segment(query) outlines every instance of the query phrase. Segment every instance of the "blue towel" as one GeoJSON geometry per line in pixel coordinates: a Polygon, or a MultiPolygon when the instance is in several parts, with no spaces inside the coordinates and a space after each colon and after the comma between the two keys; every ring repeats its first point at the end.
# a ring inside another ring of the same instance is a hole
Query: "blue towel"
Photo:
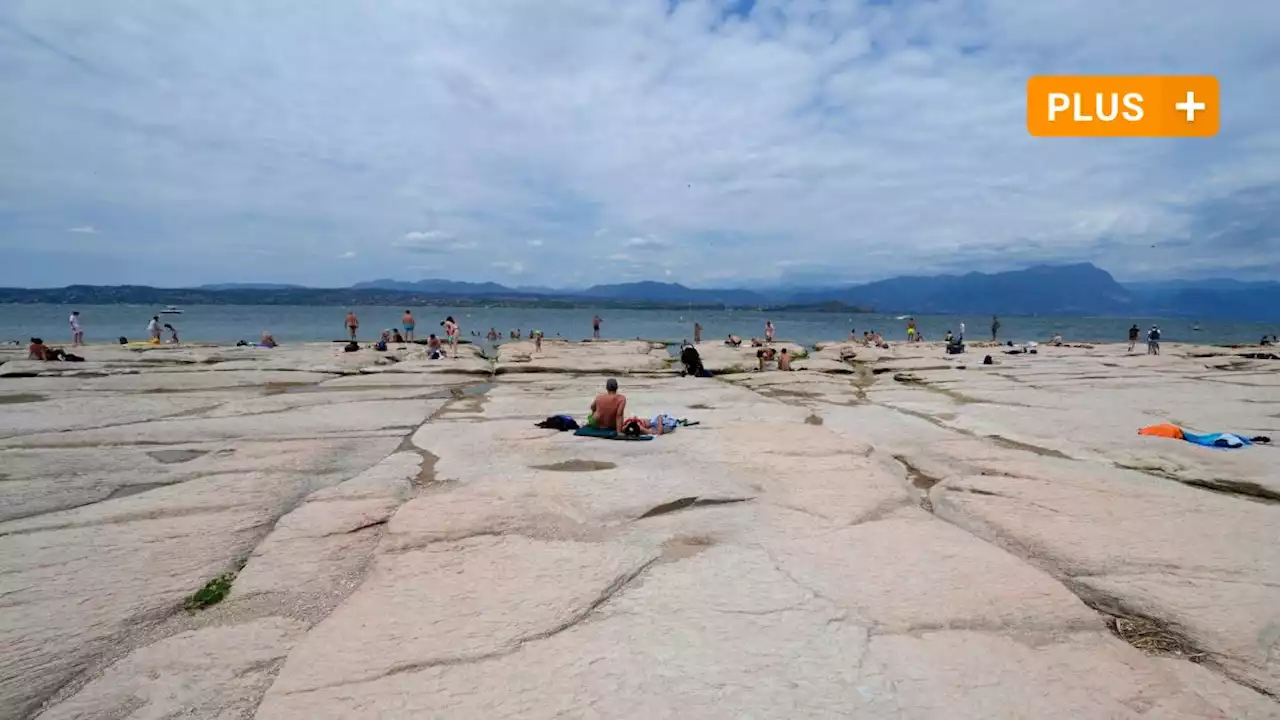
{"type": "Polygon", "coordinates": [[[1183,439],[1197,445],[1216,448],[1234,449],[1252,445],[1250,440],[1240,435],[1229,433],[1212,433],[1200,435],[1190,433],[1183,430],[1183,439]]]}
{"type": "Polygon", "coordinates": [[[575,436],[592,437],[604,439],[619,440],[633,440],[638,441],[651,440],[652,436],[647,435],[633,436],[621,435],[616,432],[616,430],[591,427],[582,427],[573,432],[575,436]]]}

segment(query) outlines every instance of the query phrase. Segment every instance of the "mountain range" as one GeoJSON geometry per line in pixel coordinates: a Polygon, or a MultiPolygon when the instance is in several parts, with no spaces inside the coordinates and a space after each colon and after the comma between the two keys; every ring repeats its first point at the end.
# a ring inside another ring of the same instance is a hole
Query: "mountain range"
{"type": "Polygon", "coordinates": [[[526,305],[556,307],[731,307],[929,314],[965,314],[1212,318],[1257,321],[1280,320],[1280,282],[1242,282],[1228,279],[1182,280],[1120,284],[1107,272],[1088,263],[1067,265],[1041,265],[1011,272],[897,277],[866,284],[823,288],[690,288],[680,284],[649,281],[600,285],[574,291],[431,279],[412,281],[379,279],[331,289],[267,283],[230,283],[171,289],[137,286],[73,286],[55,289],[0,288],[0,303],[54,303],[390,305],[444,303],[471,305],[526,305]]]}

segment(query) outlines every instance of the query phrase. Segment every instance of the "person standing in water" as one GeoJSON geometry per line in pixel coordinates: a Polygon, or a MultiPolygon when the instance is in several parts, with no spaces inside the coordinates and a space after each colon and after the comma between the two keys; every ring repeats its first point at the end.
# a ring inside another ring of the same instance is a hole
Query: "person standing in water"
{"type": "Polygon", "coordinates": [[[962,320],[959,324],[959,338],[960,342],[963,342],[965,336],[966,328],[965,324],[962,320]]]}
{"type": "Polygon", "coordinates": [[[161,328],[158,315],[153,317],[149,323],[147,328],[149,335],[150,341],[159,344],[161,337],[161,328]]]}
{"type": "Polygon", "coordinates": [[[906,329],[908,342],[915,342],[917,335],[916,322],[914,318],[909,318],[908,320],[906,329]]]}
{"type": "Polygon", "coordinates": [[[415,320],[410,310],[406,309],[402,318],[402,324],[405,332],[404,337],[407,342],[413,342],[414,338],[415,320]]]}
{"type": "Polygon", "coordinates": [[[694,334],[694,344],[696,345],[701,343],[702,327],[699,322],[695,322],[694,325],[693,336],[694,334]]]}
{"type": "Polygon", "coordinates": [[[997,316],[993,315],[992,320],[991,328],[992,336],[992,342],[997,341],[999,331],[1001,324],[997,316]]]}
{"type": "Polygon", "coordinates": [[[766,320],[764,333],[765,335],[765,343],[771,343],[774,341],[775,333],[775,328],[770,320],[766,320]]]}
{"type": "Polygon", "coordinates": [[[1128,337],[1129,343],[1128,348],[1128,352],[1133,352],[1135,348],[1140,332],[1139,326],[1135,323],[1128,331],[1128,337]]]}
{"type": "Polygon", "coordinates": [[[74,310],[69,317],[69,323],[73,337],[73,346],[79,346],[84,344],[83,337],[84,335],[80,321],[80,313],[74,310]]]}
{"type": "Polygon", "coordinates": [[[359,324],[357,317],[354,311],[349,311],[346,316],[345,321],[345,326],[349,332],[350,341],[356,341],[359,324]]]}
{"type": "Polygon", "coordinates": [[[600,339],[600,327],[602,322],[602,318],[598,315],[594,315],[592,320],[593,328],[593,339],[598,340],[600,339]]]}

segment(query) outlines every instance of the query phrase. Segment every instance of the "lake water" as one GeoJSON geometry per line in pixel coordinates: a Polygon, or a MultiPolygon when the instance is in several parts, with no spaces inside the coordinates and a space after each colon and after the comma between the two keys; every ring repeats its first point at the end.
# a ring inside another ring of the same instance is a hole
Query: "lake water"
{"type": "MultiPolygon", "coordinates": [[[[762,337],[766,318],[775,324],[778,339],[802,344],[847,338],[849,331],[880,330],[890,342],[905,339],[905,320],[896,315],[744,311],[497,308],[428,306],[414,308],[419,338],[440,330],[438,323],[450,314],[461,323],[464,339],[476,330],[482,337],[492,326],[505,338],[510,331],[540,329],[547,338],[583,339],[591,335],[591,317],[598,313],[603,319],[601,334],[605,339],[648,339],[674,342],[692,338],[693,321],[703,324],[703,341],[721,339],[731,333],[745,338],[762,337]]],[[[263,330],[270,330],[281,343],[343,339],[346,308],[307,306],[218,306],[185,306],[181,315],[161,315],[161,321],[174,324],[184,342],[233,343],[240,339],[255,342],[263,330]]],[[[1123,318],[1017,317],[1001,317],[1000,340],[1044,341],[1057,331],[1068,341],[1124,341],[1127,328],[1135,321],[1144,332],[1158,323],[1165,341],[1223,344],[1257,342],[1262,335],[1280,332],[1276,326],[1250,323],[1203,323],[1197,332],[1186,319],[1123,318]]],[[[67,317],[73,309],[80,311],[87,342],[110,342],[123,335],[131,340],[146,340],[146,325],[161,308],[134,305],[72,306],[44,305],[0,305],[0,341],[17,340],[25,343],[32,335],[60,345],[71,341],[67,317]]],[[[940,340],[948,330],[958,333],[960,321],[966,322],[968,339],[990,339],[990,317],[916,316],[917,325],[927,340],[940,340]]],[[[355,308],[361,324],[361,340],[373,340],[383,328],[398,327],[404,307],[361,306],[355,308]]]]}

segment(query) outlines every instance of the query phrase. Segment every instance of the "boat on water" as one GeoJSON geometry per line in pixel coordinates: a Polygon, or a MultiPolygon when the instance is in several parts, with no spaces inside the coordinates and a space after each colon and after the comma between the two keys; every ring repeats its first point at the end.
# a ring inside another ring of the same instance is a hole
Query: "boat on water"
{"type": "Polygon", "coordinates": [[[1202,331],[1202,328],[1199,323],[1197,323],[1192,326],[1192,331],[1202,331]]]}
{"type": "Polygon", "coordinates": [[[170,305],[166,305],[160,312],[161,315],[170,315],[183,314],[183,310],[175,306],[170,305]]]}

